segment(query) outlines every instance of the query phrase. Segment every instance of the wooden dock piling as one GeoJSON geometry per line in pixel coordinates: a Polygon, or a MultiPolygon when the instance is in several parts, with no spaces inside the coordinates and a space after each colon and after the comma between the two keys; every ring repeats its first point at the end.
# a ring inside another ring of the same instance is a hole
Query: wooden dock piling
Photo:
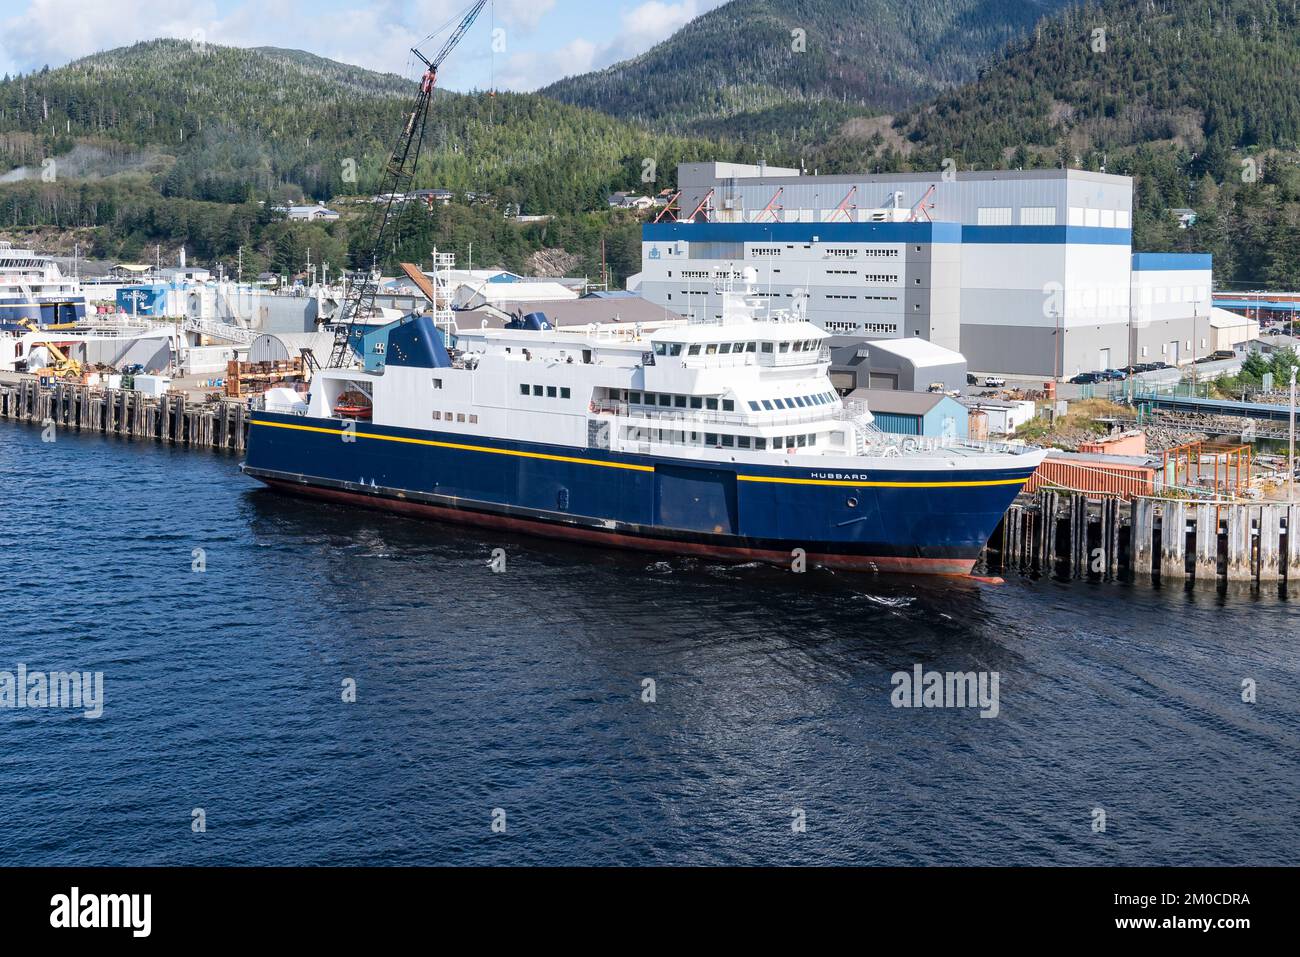
{"type": "Polygon", "coordinates": [[[93,389],[80,383],[62,382],[42,387],[36,380],[24,378],[14,382],[0,384],[0,418],[86,431],[148,439],[190,447],[242,451],[246,443],[246,408],[244,402],[223,400],[199,405],[190,405],[183,395],[166,395],[155,398],[130,390],[114,389],[93,389]]]}
{"type": "Polygon", "coordinates": [[[1163,581],[1182,581],[1186,575],[1186,509],[1183,501],[1165,501],[1163,505],[1161,537],[1160,574],[1163,581]]]}

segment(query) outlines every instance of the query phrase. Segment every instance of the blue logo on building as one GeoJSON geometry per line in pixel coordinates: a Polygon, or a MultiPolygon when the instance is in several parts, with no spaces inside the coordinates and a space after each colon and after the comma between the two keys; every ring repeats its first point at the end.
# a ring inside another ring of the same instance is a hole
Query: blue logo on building
{"type": "Polygon", "coordinates": [[[129,315],[146,316],[163,315],[166,307],[166,287],[158,285],[143,285],[121,288],[117,291],[116,302],[119,309],[129,315]]]}
{"type": "Polygon", "coordinates": [[[658,246],[651,245],[648,257],[650,259],[655,260],[659,259],[661,255],[658,246]]]}

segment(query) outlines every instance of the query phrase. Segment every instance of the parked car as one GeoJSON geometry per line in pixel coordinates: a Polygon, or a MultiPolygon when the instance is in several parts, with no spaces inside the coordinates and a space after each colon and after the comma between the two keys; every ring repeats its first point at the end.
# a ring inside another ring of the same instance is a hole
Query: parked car
{"type": "Polygon", "coordinates": [[[1105,377],[1105,379],[1113,381],[1121,381],[1125,379],[1127,374],[1124,370],[1118,369],[1106,369],[1101,372],[1101,375],[1105,377]]]}
{"type": "Polygon", "coordinates": [[[1071,384],[1092,384],[1106,380],[1106,378],[1103,372],[1086,372],[1080,373],[1068,380],[1071,384]]]}
{"type": "Polygon", "coordinates": [[[1211,357],[1215,360],[1228,360],[1236,358],[1236,353],[1232,350],[1216,350],[1211,357]]]}
{"type": "Polygon", "coordinates": [[[984,380],[985,387],[994,388],[1001,388],[1006,386],[1006,379],[999,376],[986,376],[984,380]]]}

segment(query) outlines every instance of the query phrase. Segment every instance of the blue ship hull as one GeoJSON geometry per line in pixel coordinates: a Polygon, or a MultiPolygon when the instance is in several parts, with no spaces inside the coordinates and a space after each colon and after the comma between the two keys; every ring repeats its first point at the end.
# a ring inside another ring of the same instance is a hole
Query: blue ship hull
{"type": "Polygon", "coordinates": [[[340,421],[260,412],[252,417],[244,471],[275,488],[325,499],[445,520],[649,551],[790,564],[795,549],[802,549],[811,565],[941,574],[968,574],[999,520],[1033,470],[1022,464],[1002,470],[838,472],[815,466],[772,466],[696,461],[509,441],[357,423],[350,440],[340,421]]]}

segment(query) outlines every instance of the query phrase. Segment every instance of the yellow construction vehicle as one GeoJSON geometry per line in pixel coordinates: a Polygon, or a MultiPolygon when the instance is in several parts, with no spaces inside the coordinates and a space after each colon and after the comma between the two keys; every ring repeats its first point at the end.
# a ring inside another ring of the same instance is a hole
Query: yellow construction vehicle
{"type": "MultiPolygon", "coordinates": [[[[79,379],[83,373],[82,364],[77,360],[70,358],[53,342],[38,343],[46,348],[54,362],[50,369],[50,374],[64,378],[79,379]]],[[[24,318],[17,320],[19,324],[34,332],[42,332],[47,331],[28,319],[24,318]]]]}

